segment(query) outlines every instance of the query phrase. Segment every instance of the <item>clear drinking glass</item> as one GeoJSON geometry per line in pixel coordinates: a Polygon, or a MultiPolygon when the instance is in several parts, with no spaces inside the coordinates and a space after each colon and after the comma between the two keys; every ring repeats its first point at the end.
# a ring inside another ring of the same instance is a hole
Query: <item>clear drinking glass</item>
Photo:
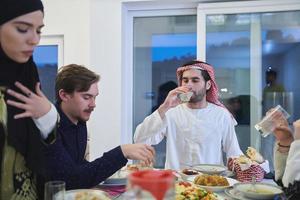
{"type": "Polygon", "coordinates": [[[65,182],[63,181],[50,181],[45,183],[44,194],[44,200],[64,200],[65,194],[65,182]]]}
{"type": "Polygon", "coordinates": [[[268,113],[267,114],[260,122],[255,125],[256,130],[258,130],[262,135],[264,137],[268,136],[269,134],[273,132],[276,126],[281,124],[282,120],[286,120],[290,117],[289,113],[279,105],[278,104],[275,108],[268,113]]]}
{"type": "Polygon", "coordinates": [[[194,93],[190,91],[190,92],[183,93],[179,93],[178,96],[178,97],[180,100],[180,101],[184,103],[185,102],[189,102],[193,94],[194,93]]]}

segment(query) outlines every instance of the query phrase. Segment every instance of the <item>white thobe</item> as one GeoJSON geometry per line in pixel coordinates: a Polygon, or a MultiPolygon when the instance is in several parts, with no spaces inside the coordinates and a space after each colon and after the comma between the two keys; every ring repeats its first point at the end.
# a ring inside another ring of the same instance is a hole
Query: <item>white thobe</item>
{"type": "Polygon", "coordinates": [[[181,104],[168,110],[165,114],[165,118],[162,120],[157,110],[146,118],[144,120],[136,129],[134,137],[134,142],[140,142],[152,145],[158,144],[165,137],[167,138],[166,147],[166,159],[165,168],[178,170],[189,166],[193,166],[199,164],[224,164],[223,159],[223,151],[225,152],[227,157],[238,156],[243,154],[239,146],[236,135],[234,126],[236,125],[236,122],[230,113],[225,108],[209,103],[206,108],[198,109],[189,109],[186,104],[181,104]]]}
{"type": "Polygon", "coordinates": [[[291,145],[288,155],[288,156],[284,173],[282,180],[284,186],[287,187],[288,187],[289,183],[293,184],[295,180],[298,181],[300,181],[300,140],[295,140],[291,145]]]}

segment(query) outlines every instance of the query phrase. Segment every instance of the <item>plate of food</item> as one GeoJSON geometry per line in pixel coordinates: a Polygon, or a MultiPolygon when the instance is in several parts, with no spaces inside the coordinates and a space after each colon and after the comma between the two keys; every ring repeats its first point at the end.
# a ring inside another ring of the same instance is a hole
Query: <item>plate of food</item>
{"type": "Polygon", "coordinates": [[[200,164],[200,165],[193,166],[192,168],[197,171],[201,172],[205,174],[220,174],[226,171],[227,169],[227,167],[222,165],[205,164],[204,164],[200,164]]]}
{"type": "Polygon", "coordinates": [[[127,178],[129,174],[133,172],[148,169],[152,169],[149,167],[147,167],[136,164],[129,164],[127,165],[116,172],[111,176],[104,181],[101,185],[113,186],[117,186],[126,185],[127,181],[127,178]]]}
{"type": "Polygon", "coordinates": [[[193,169],[189,168],[184,168],[186,169],[180,170],[179,169],[178,173],[183,180],[187,180],[189,176],[190,177],[194,178],[198,175],[201,175],[202,173],[193,169]]]}
{"type": "Polygon", "coordinates": [[[234,186],[235,190],[236,190],[240,192],[246,197],[253,199],[274,199],[275,196],[280,195],[283,193],[282,189],[279,187],[272,184],[264,183],[239,183],[234,186]]]}
{"type": "Polygon", "coordinates": [[[65,200],[111,200],[111,199],[107,193],[103,191],[99,190],[87,189],[80,189],[76,190],[70,190],[65,192],[65,200]]]}
{"type": "Polygon", "coordinates": [[[237,180],[227,177],[225,177],[217,175],[213,175],[203,174],[204,175],[199,175],[193,179],[192,178],[188,178],[188,181],[192,182],[196,185],[207,190],[215,192],[219,192],[223,191],[227,188],[231,187],[238,182],[237,180]]]}
{"type": "Polygon", "coordinates": [[[202,188],[201,188],[194,184],[190,182],[182,181],[180,181],[175,184],[175,193],[176,197],[175,198],[176,200],[195,199],[201,199],[220,200],[224,200],[224,198],[215,193],[211,192],[213,191],[208,191],[202,188]]]}

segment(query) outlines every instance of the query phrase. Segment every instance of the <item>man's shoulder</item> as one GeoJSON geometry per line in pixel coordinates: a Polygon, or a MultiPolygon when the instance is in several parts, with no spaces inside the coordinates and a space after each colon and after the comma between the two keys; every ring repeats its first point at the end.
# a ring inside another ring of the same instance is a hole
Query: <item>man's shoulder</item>
{"type": "Polygon", "coordinates": [[[231,120],[232,119],[232,115],[231,114],[227,109],[227,108],[213,104],[214,103],[209,103],[208,105],[211,111],[211,113],[213,116],[214,114],[217,119],[219,117],[227,120],[231,120]]]}
{"type": "Polygon", "coordinates": [[[208,108],[212,110],[215,110],[222,113],[228,113],[228,110],[224,107],[218,105],[208,102],[208,108]]]}

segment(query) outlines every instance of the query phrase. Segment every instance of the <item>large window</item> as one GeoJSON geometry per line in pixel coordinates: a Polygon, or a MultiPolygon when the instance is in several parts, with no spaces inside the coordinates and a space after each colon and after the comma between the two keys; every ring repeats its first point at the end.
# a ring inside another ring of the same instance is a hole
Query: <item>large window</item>
{"type": "Polygon", "coordinates": [[[58,63],[58,46],[56,45],[40,45],[35,49],[34,54],[34,59],[37,65],[38,69],[38,71],[43,91],[50,101],[54,102],[55,100],[55,88],[54,90],[55,82],[55,78],[57,73],[58,63]]]}
{"type": "MultiPolygon", "coordinates": [[[[167,92],[163,91],[164,95],[159,95],[165,82],[168,89],[173,87],[169,81],[176,82],[175,69],[185,61],[195,59],[195,50],[197,59],[206,61],[214,66],[221,99],[239,123],[236,130],[240,145],[244,152],[248,146],[253,146],[261,151],[272,164],[272,145],[275,138],[261,138],[260,134],[254,129],[254,124],[258,122],[270,107],[280,104],[292,115],[290,121],[300,118],[299,105],[295,103],[300,101],[299,84],[295,84],[300,64],[299,56],[300,40],[299,36],[300,26],[300,3],[293,0],[283,2],[252,1],[202,4],[194,5],[199,9],[193,14],[182,14],[182,9],[168,6],[164,9],[156,6],[150,7],[153,17],[148,13],[144,15],[134,9],[138,13],[129,15],[132,23],[131,31],[127,32],[131,34],[132,40],[126,40],[128,53],[132,48],[132,54],[126,54],[126,69],[132,69],[132,74],[124,77],[124,83],[130,83],[132,87],[125,88],[124,94],[132,95],[126,106],[131,109],[130,120],[125,119],[128,115],[123,114],[124,124],[133,124],[127,131],[133,133],[137,125],[160,104],[167,92]],[[270,81],[266,77],[266,72],[271,70],[276,72],[275,91],[272,90],[270,81]],[[163,12],[170,9],[172,14],[167,15],[163,12]]],[[[164,149],[158,149],[158,160],[163,162],[164,149]]],[[[144,8],[140,10],[148,10],[144,8]]]]}
{"type": "Polygon", "coordinates": [[[37,64],[42,90],[47,97],[50,101],[55,102],[55,80],[57,73],[58,68],[62,65],[63,60],[62,62],[63,54],[62,55],[63,44],[62,37],[56,36],[43,36],[41,40],[40,44],[35,50],[33,56],[35,63],[37,64]]]}
{"type": "Polygon", "coordinates": [[[205,48],[206,60],[215,66],[216,72],[216,79],[220,88],[221,98],[228,108],[236,118],[239,124],[236,128],[236,130],[240,145],[244,152],[248,146],[254,146],[260,150],[264,157],[270,161],[270,167],[273,172],[273,148],[275,140],[274,136],[270,135],[266,138],[260,137],[259,133],[253,129],[255,123],[271,108],[279,104],[283,106],[292,116],[290,122],[300,117],[300,113],[294,111],[299,110],[298,106],[295,102],[300,98],[298,85],[293,84],[291,80],[295,80],[299,70],[300,61],[297,56],[300,52],[300,41],[299,37],[300,25],[300,11],[295,10],[281,11],[272,11],[277,6],[266,6],[251,4],[249,8],[240,13],[235,13],[239,9],[218,9],[214,8],[206,10],[204,16],[205,21],[197,22],[206,28],[205,36],[199,35],[202,39],[204,36],[206,43],[205,48]]]}
{"type": "MultiPolygon", "coordinates": [[[[134,59],[133,68],[133,125],[134,129],[138,124],[142,122],[144,118],[158,108],[158,107],[164,100],[169,91],[177,87],[176,69],[185,62],[196,59],[196,15],[182,15],[180,16],[146,17],[136,17],[133,24],[134,28],[134,50],[133,55],[134,59]]],[[[163,167],[165,158],[165,141],[163,141],[155,147],[157,152],[156,161],[156,167],[163,167]]]]}

